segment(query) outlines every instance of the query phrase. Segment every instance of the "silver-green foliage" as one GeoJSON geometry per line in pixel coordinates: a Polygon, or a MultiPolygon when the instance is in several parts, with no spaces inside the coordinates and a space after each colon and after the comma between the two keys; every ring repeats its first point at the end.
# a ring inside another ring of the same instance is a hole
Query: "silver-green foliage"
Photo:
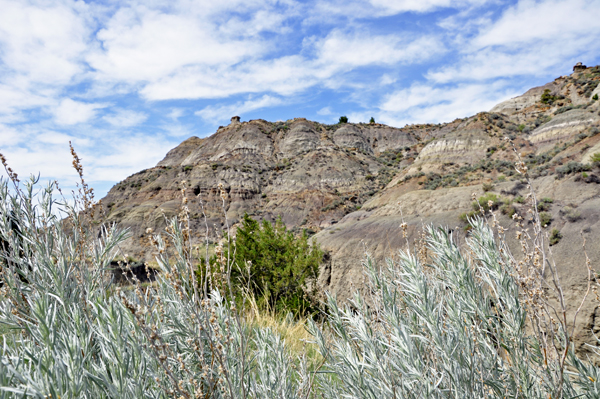
{"type": "MultiPolygon", "coordinates": [[[[51,185],[36,195],[33,180],[21,191],[0,180],[0,261],[2,268],[2,292],[0,296],[0,398],[285,398],[554,398],[563,397],[598,398],[600,393],[598,368],[575,357],[570,349],[566,372],[527,329],[528,310],[507,250],[482,221],[475,221],[466,248],[459,247],[445,231],[429,227],[428,258],[423,247],[414,254],[401,251],[398,259],[379,270],[369,258],[364,266],[369,283],[364,297],[357,293],[350,306],[342,306],[332,297],[328,297],[328,327],[308,325],[323,356],[323,367],[310,371],[306,358],[292,358],[283,340],[270,330],[251,328],[237,310],[216,291],[206,296],[196,285],[185,224],[172,219],[165,237],[155,236],[161,273],[153,286],[119,290],[111,282],[108,266],[126,233],[111,225],[100,232],[86,221],[86,212],[55,202],[51,185]],[[57,217],[56,206],[64,211],[65,220],[57,217]],[[171,250],[165,251],[166,240],[171,243],[171,250]]],[[[560,332],[553,343],[560,348],[560,332]]]]}
{"type": "Polygon", "coordinates": [[[490,228],[480,220],[476,220],[465,250],[461,250],[449,234],[440,229],[428,227],[428,249],[431,261],[425,264],[424,256],[401,251],[398,261],[388,260],[387,267],[379,270],[369,258],[365,264],[368,280],[366,296],[356,295],[350,306],[341,309],[334,298],[328,297],[329,315],[333,339],[328,339],[313,325],[312,330],[327,361],[329,376],[321,379],[321,388],[327,398],[517,398],[598,397],[598,369],[571,355],[571,370],[562,386],[556,379],[558,363],[546,356],[535,338],[526,332],[527,311],[508,259],[500,249],[490,228]]]}
{"type": "MultiPolygon", "coordinates": [[[[24,190],[9,189],[6,181],[0,180],[0,236],[4,241],[0,261],[3,285],[0,297],[0,321],[3,344],[0,350],[0,398],[26,397],[47,398],[244,398],[293,398],[307,391],[308,374],[304,362],[297,367],[287,350],[284,342],[269,330],[253,331],[217,292],[200,297],[188,274],[192,269],[185,251],[185,240],[181,225],[175,219],[171,223],[170,238],[176,251],[174,256],[160,255],[157,259],[163,270],[155,286],[120,291],[112,285],[108,267],[120,242],[127,236],[114,226],[103,229],[99,238],[92,227],[85,224],[86,210],[79,212],[67,205],[59,205],[52,196],[52,184],[36,196],[34,181],[27,183],[24,190]],[[64,212],[65,219],[57,219],[57,206],[64,212]]],[[[156,237],[159,247],[166,245],[160,237],[156,237]]]]}

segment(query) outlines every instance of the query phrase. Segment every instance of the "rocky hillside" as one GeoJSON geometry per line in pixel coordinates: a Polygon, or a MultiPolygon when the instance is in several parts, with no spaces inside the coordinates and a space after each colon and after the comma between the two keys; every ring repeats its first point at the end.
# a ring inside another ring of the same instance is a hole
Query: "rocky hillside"
{"type": "Polygon", "coordinates": [[[115,221],[131,229],[135,235],[126,248],[131,257],[150,260],[142,237],[148,227],[158,230],[164,226],[164,216],[171,217],[181,211],[181,189],[185,184],[192,225],[196,231],[205,231],[201,207],[203,201],[209,220],[209,228],[220,230],[224,223],[222,202],[218,188],[220,183],[226,194],[225,208],[230,224],[234,224],[245,212],[260,218],[274,219],[280,215],[289,227],[305,228],[315,232],[334,224],[347,214],[357,210],[376,193],[384,189],[394,176],[413,162],[423,147],[430,132],[441,128],[433,125],[399,129],[377,124],[324,125],[301,118],[275,123],[259,120],[240,123],[236,117],[229,126],[220,128],[214,135],[204,139],[192,137],[170,151],[156,167],[139,172],[114,186],[103,200],[106,221],[115,221]]]}
{"type": "MultiPolygon", "coordinates": [[[[206,208],[212,235],[223,226],[223,210],[218,184],[224,188],[224,209],[232,225],[246,212],[257,218],[272,219],[280,215],[288,227],[315,232],[317,240],[331,255],[322,268],[320,283],[324,288],[346,298],[363,281],[360,262],[366,250],[378,258],[393,256],[404,245],[399,224],[405,221],[412,239],[425,222],[448,226],[463,240],[467,223],[458,216],[472,210],[472,195],[483,196],[485,191],[497,196],[501,206],[497,213],[502,224],[509,229],[514,226],[510,215],[515,212],[525,214],[522,198],[529,192],[514,168],[517,150],[530,170],[538,197],[548,199],[542,206],[548,220],[546,230],[558,229],[563,237],[551,247],[570,299],[581,296],[586,276],[582,242],[587,239],[587,252],[594,265],[600,264],[600,172],[591,165],[592,154],[600,152],[600,94],[600,67],[575,66],[573,73],[499,104],[488,112],[440,125],[415,125],[399,128],[376,124],[346,124],[326,125],[300,118],[276,123],[259,120],[240,123],[238,118],[205,139],[192,137],[168,153],[156,167],[139,172],[114,186],[103,200],[106,221],[117,221],[134,233],[124,250],[133,257],[152,261],[144,232],[149,227],[159,231],[164,225],[164,218],[178,214],[182,203],[180,190],[185,184],[195,241],[203,240],[205,230],[200,201],[206,208]]],[[[595,342],[589,332],[592,327],[600,331],[599,310],[590,300],[579,319],[579,342],[595,342]]]]}

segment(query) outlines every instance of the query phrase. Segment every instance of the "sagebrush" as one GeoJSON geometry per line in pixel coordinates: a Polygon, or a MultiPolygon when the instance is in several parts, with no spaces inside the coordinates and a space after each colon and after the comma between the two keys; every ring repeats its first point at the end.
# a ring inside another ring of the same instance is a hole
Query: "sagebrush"
{"type": "Polygon", "coordinates": [[[598,367],[575,356],[568,323],[546,324],[540,271],[546,264],[533,257],[526,263],[517,263],[504,243],[501,228],[495,230],[480,218],[469,220],[473,227],[465,246],[459,246],[448,231],[429,226],[418,244],[399,252],[398,259],[378,268],[369,256],[365,263],[367,287],[348,302],[328,296],[325,323],[308,322],[307,327],[320,353],[317,359],[289,351],[287,342],[272,330],[252,323],[245,310],[233,302],[226,289],[206,292],[195,276],[197,260],[192,258],[186,222],[174,217],[165,233],[152,235],[161,272],[155,284],[144,286],[133,280],[130,290],[112,285],[109,265],[128,233],[113,225],[100,228],[89,223],[90,204],[85,201],[70,205],[56,194],[53,183],[40,190],[34,179],[26,183],[0,180],[0,224],[2,275],[0,318],[3,343],[0,353],[0,398],[360,398],[597,398],[600,394],[598,367]]]}

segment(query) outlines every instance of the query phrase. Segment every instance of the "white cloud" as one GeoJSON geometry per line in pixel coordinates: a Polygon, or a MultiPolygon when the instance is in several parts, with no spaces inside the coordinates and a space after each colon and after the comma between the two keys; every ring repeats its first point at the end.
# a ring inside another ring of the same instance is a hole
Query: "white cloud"
{"type": "Polygon", "coordinates": [[[175,137],[179,137],[192,136],[193,134],[192,130],[187,126],[177,123],[173,124],[163,125],[162,128],[164,130],[171,136],[175,137]]]}
{"type": "Polygon", "coordinates": [[[379,107],[382,111],[377,119],[381,119],[385,123],[389,123],[399,126],[409,123],[440,122],[447,122],[457,118],[472,115],[478,112],[486,111],[507,97],[515,93],[506,88],[506,82],[500,81],[495,83],[477,84],[462,84],[451,86],[435,86],[428,84],[416,84],[408,88],[397,91],[385,97],[379,107]]]}
{"type": "Polygon", "coordinates": [[[285,13],[268,9],[264,10],[258,10],[252,14],[249,20],[235,16],[231,18],[219,27],[219,32],[224,33],[229,36],[256,36],[263,32],[271,32],[279,34],[291,33],[291,28],[285,23],[289,18],[298,14],[298,8],[293,6],[286,9],[285,13]]]}
{"type": "Polygon", "coordinates": [[[71,135],[69,135],[62,133],[52,131],[48,131],[38,135],[37,139],[40,143],[51,144],[61,145],[67,148],[69,141],[73,141],[75,138],[71,135]]]}
{"type": "Polygon", "coordinates": [[[358,67],[368,65],[388,65],[400,63],[405,64],[421,61],[428,58],[434,54],[442,52],[443,48],[436,38],[429,36],[425,36],[413,39],[406,38],[399,35],[371,35],[367,32],[354,31],[349,33],[338,30],[334,30],[322,41],[316,44],[319,63],[337,65],[347,67],[358,67]]]}
{"type": "Polygon", "coordinates": [[[383,86],[389,85],[395,83],[397,80],[397,78],[393,77],[388,74],[383,74],[380,79],[380,84],[383,86]]]}
{"type": "Polygon", "coordinates": [[[331,24],[338,24],[341,16],[354,22],[354,20],[390,16],[410,12],[423,13],[445,8],[459,9],[472,8],[477,8],[490,3],[497,3],[501,0],[371,0],[367,1],[361,0],[317,0],[316,2],[308,4],[305,11],[306,15],[304,21],[304,25],[331,24]]]}
{"type": "Polygon", "coordinates": [[[80,61],[83,53],[87,47],[88,36],[92,27],[91,21],[86,15],[88,11],[85,3],[66,0],[62,2],[35,2],[0,0],[0,45],[3,49],[2,58],[4,66],[16,74],[26,76],[29,81],[39,82],[44,84],[69,82],[77,74],[83,72],[83,65],[80,61]]]}
{"type": "Polygon", "coordinates": [[[97,154],[95,150],[91,149],[85,149],[81,151],[82,159],[88,159],[90,165],[87,169],[90,171],[89,175],[90,181],[119,181],[136,172],[144,168],[152,167],[162,159],[170,149],[177,145],[178,141],[171,141],[161,137],[149,137],[145,135],[139,134],[131,136],[119,137],[115,134],[109,134],[112,143],[105,143],[105,147],[102,155],[97,154]]]}
{"type": "Polygon", "coordinates": [[[207,121],[215,122],[223,121],[228,119],[235,115],[240,116],[247,112],[248,112],[267,107],[277,106],[283,103],[282,99],[267,95],[265,95],[257,99],[251,99],[243,102],[239,102],[230,105],[214,106],[210,106],[194,113],[207,121]]]}
{"type": "Polygon", "coordinates": [[[175,108],[171,110],[171,111],[167,116],[167,117],[175,122],[184,115],[184,110],[179,108],[175,108]]]}
{"type": "Polygon", "coordinates": [[[445,51],[438,40],[433,37],[412,38],[393,35],[370,35],[365,32],[344,32],[336,30],[322,39],[311,42],[314,59],[301,55],[290,55],[268,60],[254,60],[230,66],[225,65],[214,68],[206,65],[197,65],[182,67],[175,73],[150,82],[139,92],[150,100],[222,98],[238,94],[247,93],[273,92],[283,96],[289,96],[321,83],[329,85],[328,80],[335,76],[337,85],[343,83],[343,74],[359,67],[374,66],[388,66],[419,62],[445,51]]]}
{"type": "Polygon", "coordinates": [[[21,109],[25,109],[52,104],[52,100],[45,96],[34,93],[26,89],[20,88],[12,84],[3,84],[0,77],[0,114],[12,114],[16,113],[21,109]]]}
{"type": "Polygon", "coordinates": [[[318,111],[317,112],[318,115],[322,115],[324,116],[333,114],[332,113],[331,107],[328,106],[323,108],[318,111]]]}
{"type": "Polygon", "coordinates": [[[54,109],[55,121],[60,125],[71,125],[86,122],[95,117],[97,110],[105,107],[105,105],[99,104],[79,102],[68,98],[62,100],[58,106],[54,109]]]}
{"type": "MultiPolygon", "coordinates": [[[[144,168],[152,167],[165,156],[168,150],[178,144],[178,140],[171,140],[162,135],[150,136],[141,134],[123,135],[120,130],[90,130],[88,138],[42,129],[38,126],[20,126],[12,131],[21,138],[15,143],[14,141],[3,143],[4,136],[0,136],[2,151],[7,158],[9,164],[19,175],[21,179],[31,174],[41,174],[42,181],[57,179],[67,194],[77,180],[77,175],[72,166],[72,157],[69,150],[68,142],[72,141],[75,149],[82,161],[86,182],[92,187],[98,186],[103,190],[110,188],[101,183],[105,181],[113,182],[121,180],[144,168]]],[[[105,195],[106,191],[99,191],[98,198],[105,195]]],[[[0,132],[4,131],[0,125],[0,132]]]]}
{"type": "Polygon", "coordinates": [[[593,0],[556,0],[538,1],[524,0],[509,8],[500,19],[486,29],[477,37],[473,41],[472,46],[476,49],[488,46],[520,44],[533,41],[564,41],[578,38],[584,36],[589,36],[590,31],[600,29],[600,2],[593,0]]]}
{"type": "Polygon", "coordinates": [[[393,14],[412,11],[417,12],[424,12],[434,10],[440,8],[462,8],[462,7],[475,5],[476,6],[485,4],[490,1],[482,0],[458,0],[460,1],[452,0],[370,0],[370,3],[374,6],[380,9],[385,10],[386,14],[393,14]]]}
{"type": "Polygon", "coordinates": [[[425,77],[434,82],[445,83],[463,80],[485,80],[500,77],[506,77],[518,75],[534,75],[543,74],[548,67],[554,65],[560,58],[551,57],[547,51],[553,52],[557,49],[548,49],[544,47],[534,50],[530,49],[529,51],[523,53],[519,52],[511,53],[491,49],[487,49],[462,57],[460,62],[454,65],[449,66],[436,69],[427,73],[425,77]]]}
{"type": "Polygon", "coordinates": [[[137,112],[129,110],[118,110],[117,112],[109,115],[106,115],[102,118],[109,123],[114,126],[123,127],[129,127],[138,125],[144,122],[148,118],[147,114],[141,112],[137,112]]]}
{"type": "MultiPolygon", "coordinates": [[[[96,36],[103,46],[89,56],[88,60],[98,73],[98,79],[112,81],[125,81],[129,83],[156,81],[171,75],[182,73],[188,66],[209,66],[218,67],[234,65],[245,59],[263,54],[267,48],[266,43],[253,35],[226,34],[228,29],[221,30],[211,18],[210,10],[205,14],[199,11],[206,11],[211,7],[204,3],[201,9],[181,0],[165,12],[163,7],[150,8],[145,6],[120,8],[96,36]]],[[[250,28],[252,20],[245,27],[250,28]]],[[[267,25],[261,29],[270,29],[267,25]]],[[[255,25],[262,22],[255,20],[255,25]]]]}
{"type": "Polygon", "coordinates": [[[6,125],[0,124],[0,148],[3,148],[15,145],[21,142],[23,138],[15,128],[6,125]]]}
{"type": "Polygon", "coordinates": [[[57,1],[22,1],[0,0],[0,86],[0,114],[18,114],[23,110],[50,106],[56,103],[56,98],[64,87],[77,81],[87,71],[82,57],[88,48],[90,37],[94,24],[92,19],[90,6],[83,2],[67,0],[57,1]]]}
{"type": "Polygon", "coordinates": [[[19,147],[11,148],[10,154],[5,154],[9,165],[12,168],[18,173],[21,179],[32,174],[36,175],[40,172],[44,181],[50,178],[73,182],[75,181],[76,173],[72,166],[72,159],[68,146],[48,145],[37,145],[31,148],[25,147],[19,147]]]}
{"type": "Polygon", "coordinates": [[[558,66],[567,67],[579,57],[600,51],[600,42],[597,36],[589,33],[600,29],[600,3],[582,0],[551,0],[546,2],[523,1],[510,8],[495,22],[479,26],[480,32],[473,38],[460,46],[462,55],[458,63],[429,71],[426,75],[429,80],[443,83],[461,80],[483,80],[520,75],[539,76],[546,75],[558,66]]]}

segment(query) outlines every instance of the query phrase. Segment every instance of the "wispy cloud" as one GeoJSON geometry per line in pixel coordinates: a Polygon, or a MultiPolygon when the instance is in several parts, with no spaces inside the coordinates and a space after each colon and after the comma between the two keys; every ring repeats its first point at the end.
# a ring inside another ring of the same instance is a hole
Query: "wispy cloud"
{"type": "Polygon", "coordinates": [[[574,0],[552,0],[541,2],[523,1],[507,9],[498,20],[480,27],[479,32],[460,49],[461,55],[460,62],[431,69],[427,75],[429,79],[442,83],[465,79],[472,80],[483,80],[520,75],[530,75],[537,76],[544,75],[557,66],[574,63],[574,57],[600,52],[600,42],[597,35],[589,32],[600,31],[600,4],[596,1],[574,0]]]}
{"type": "Polygon", "coordinates": [[[129,110],[118,110],[111,114],[105,116],[102,118],[109,123],[114,126],[123,127],[129,127],[138,125],[144,122],[148,117],[148,115],[142,112],[137,112],[129,110]]]}
{"type": "Polygon", "coordinates": [[[425,12],[435,10],[441,8],[462,8],[470,6],[479,6],[492,2],[488,0],[406,0],[370,0],[370,2],[373,6],[383,10],[387,14],[396,14],[402,12],[425,12]]]}
{"type": "Polygon", "coordinates": [[[65,99],[61,100],[59,104],[53,111],[56,123],[60,125],[71,125],[86,122],[95,117],[98,109],[105,108],[107,105],[75,101],[69,98],[65,99]]]}
{"type": "Polygon", "coordinates": [[[383,102],[379,106],[380,110],[379,117],[384,122],[399,126],[409,123],[443,122],[452,120],[458,117],[466,117],[482,111],[487,111],[504,98],[516,94],[508,89],[505,80],[489,84],[465,84],[441,86],[422,84],[416,84],[406,89],[400,90],[385,97],[383,102]]]}
{"type": "Polygon", "coordinates": [[[275,106],[282,104],[282,99],[268,95],[265,95],[257,99],[251,99],[246,101],[228,105],[214,106],[210,106],[196,112],[195,114],[208,121],[221,122],[227,120],[233,116],[240,116],[248,112],[263,108],[275,106]]]}
{"type": "Polygon", "coordinates": [[[507,9],[499,19],[481,32],[472,42],[472,48],[476,49],[488,46],[504,46],[525,44],[534,41],[544,41],[561,42],[566,40],[587,38],[595,41],[589,32],[600,28],[600,3],[592,0],[550,0],[548,1],[522,1],[507,9]]]}
{"type": "Polygon", "coordinates": [[[331,107],[328,106],[328,107],[321,108],[317,113],[319,115],[328,116],[326,115],[331,115],[332,113],[331,107]]]}

